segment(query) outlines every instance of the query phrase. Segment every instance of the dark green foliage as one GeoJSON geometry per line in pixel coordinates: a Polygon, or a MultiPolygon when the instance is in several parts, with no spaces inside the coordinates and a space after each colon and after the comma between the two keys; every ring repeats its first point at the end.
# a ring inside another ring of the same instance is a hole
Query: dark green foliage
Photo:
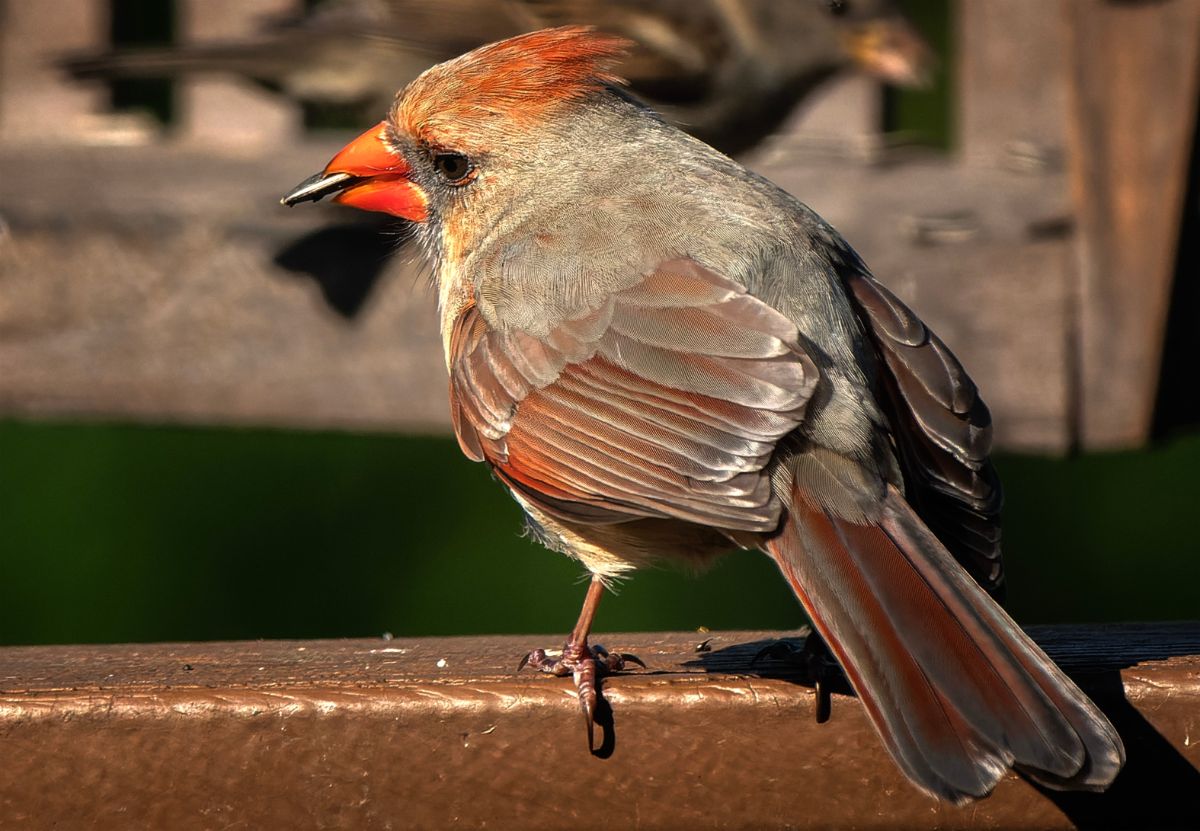
{"type": "MultiPolygon", "coordinates": [[[[85,642],[287,637],[543,632],[558,638],[572,626],[582,597],[581,566],[520,538],[520,511],[482,466],[464,460],[452,439],[253,430],[54,425],[0,422],[0,643],[85,642]]],[[[1059,460],[1004,456],[999,463],[1009,500],[1006,527],[1011,606],[1022,622],[1194,618],[1200,561],[1191,524],[1197,499],[1189,484],[1200,465],[1200,438],[1193,437],[1154,451],[1059,460]]],[[[734,553],[698,579],[669,569],[640,573],[602,604],[597,629],[787,628],[804,618],[772,564],[761,554],[734,553]]]]}

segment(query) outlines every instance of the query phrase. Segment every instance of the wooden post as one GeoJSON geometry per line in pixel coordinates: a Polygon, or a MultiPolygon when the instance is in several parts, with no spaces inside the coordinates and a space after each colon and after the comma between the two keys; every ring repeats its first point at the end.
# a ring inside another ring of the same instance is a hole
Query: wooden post
{"type": "MultiPolygon", "coordinates": [[[[297,105],[241,79],[205,77],[180,81],[182,136],[206,144],[228,147],[259,146],[293,141],[300,130],[300,111],[297,105]]],[[[243,39],[257,31],[267,16],[300,10],[301,0],[185,0],[181,6],[181,28],[184,41],[214,41],[243,39]]]]}
{"type": "Polygon", "coordinates": [[[1071,189],[1079,232],[1077,240],[1079,324],[1080,438],[1089,447],[1137,446],[1148,438],[1160,368],[1163,337],[1173,275],[1200,87],[1200,2],[1180,0],[1145,3],[1066,0],[1069,40],[1069,148],[1071,189]]]}
{"type": "Polygon", "coordinates": [[[1108,794],[1063,794],[1036,789],[1012,774],[989,797],[960,809],[937,803],[908,784],[884,751],[856,699],[835,694],[831,721],[815,724],[812,691],[785,665],[750,663],[769,633],[651,634],[603,637],[606,646],[639,654],[649,668],[604,680],[606,737],[596,756],[589,756],[571,680],[514,670],[520,654],[558,639],[541,637],[14,648],[0,649],[0,828],[293,828],[688,829],[987,828],[1200,828],[1198,713],[1200,709],[1200,624],[1034,628],[1031,633],[1109,715],[1127,743],[1128,765],[1108,794]]]}
{"type": "Polygon", "coordinates": [[[960,0],[957,10],[958,93],[957,98],[959,145],[962,156],[969,161],[1027,170],[1031,173],[1061,167],[1066,87],[1064,49],[1067,35],[1065,21],[1058,7],[1043,0],[960,0]]]}

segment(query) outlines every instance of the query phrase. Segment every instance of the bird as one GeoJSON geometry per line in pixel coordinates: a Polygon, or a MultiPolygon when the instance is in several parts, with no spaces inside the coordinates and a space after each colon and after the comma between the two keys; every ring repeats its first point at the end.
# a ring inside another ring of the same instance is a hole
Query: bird
{"type": "Polygon", "coordinates": [[[237,40],[70,55],[60,65],[77,80],[221,73],[242,76],[299,101],[348,108],[353,113],[372,114],[386,110],[395,89],[435,63],[497,39],[558,24],[591,24],[637,42],[619,69],[634,88],[678,124],[728,152],[748,149],[778,127],[804,97],[829,77],[855,68],[892,83],[915,87],[928,81],[933,65],[932,52],[890,0],[502,0],[328,0],[303,15],[270,20],[257,35],[237,40]]]}
{"type": "Polygon", "coordinates": [[[481,47],[426,71],[399,92],[386,117],[280,200],[287,206],[322,198],[406,221],[429,258],[436,286],[454,432],[464,455],[487,466],[518,503],[535,538],[581,563],[591,577],[581,614],[559,657],[534,649],[523,663],[574,680],[591,747],[595,705],[604,674],[624,670],[627,657],[590,644],[592,620],[606,587],[650,563],[669,561],[699,567],[734,549],[758,550],[773,560],[852,686],[887,751],[910,781],[935,798],[958,804],[987,795],[1010,768],[1049,788],[1103,790],[1125,763],[1122,740],[1104,715],[988,594],[1000,581],[999,484],[988,458],[992,423],[976,386],[945,344],[875,276],[839,233],[799,200],[719,151],[670,125],[625,89],[614,71],[632,47],[628,40],[584,26],[539,30],[481,47]]]}

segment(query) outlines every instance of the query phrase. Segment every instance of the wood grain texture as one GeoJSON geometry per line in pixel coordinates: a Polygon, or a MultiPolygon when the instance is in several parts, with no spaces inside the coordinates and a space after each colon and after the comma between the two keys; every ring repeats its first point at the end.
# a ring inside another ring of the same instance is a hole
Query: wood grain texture
{"type": "Polygon", "coordinates": [[[1034,627],[1032,635],[1095,698],[1121,732],[1129,749],[1129,766],[1106,795],[1044,794],[1012,775],[988,799],[961,810],[939,805],[908,786],[886,756],[853,698],[835,696],[831,722],[814,724],[812,691],[780,663],[749,664],[769,633],[609,635],[604,644],[640,654],[649,668],[604,682],[613,717],[601,755],[588,757],[569,680],[513,671],[518,655],[554,639],[526,637],[0,648],[0,748],[6,767],[0,782],[0,826],[7,828],[211,828],[215,827],[448,828],[991,828],[1196,827],[1200,814],[1194,795],[1200,780],[1200,623],[1095,627],[1034,627]]]}
{"type": "Polygon", "coordinates": [[[956,44],[958,149],[964,156],[977,162],[1036,172],[1041,169],[1062,167],[1065,122],[1066,70],[1064,51],[1067,24],[1058,4],[1044,0],[961,0],[956,6],[956,44]]]}
{"type": "Polygon", "coordinates": [[[1090,447],[1138,446],[1149,436],[1158,379],[1166,315],[1174,274],[1181,219],[1200,90],[1200,5],[1191,0],[1138,3],[1068,0],[1070,181],[1080,235],[1077,240],[1079,317],[1080,438],[1090,447]]]}

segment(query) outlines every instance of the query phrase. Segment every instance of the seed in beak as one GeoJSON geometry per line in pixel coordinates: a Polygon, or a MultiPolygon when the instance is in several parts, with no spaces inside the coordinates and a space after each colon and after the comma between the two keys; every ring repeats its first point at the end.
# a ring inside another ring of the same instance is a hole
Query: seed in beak
{"type": "Polygon", "coordinates": [[[316,202],[327,196],[332,195],[351,187],[362,179],[347,173],[328,173],[321,172],[306,179],[281,198],[280,203],[285,206],[291,206],[308,201],[316,202]]]}

